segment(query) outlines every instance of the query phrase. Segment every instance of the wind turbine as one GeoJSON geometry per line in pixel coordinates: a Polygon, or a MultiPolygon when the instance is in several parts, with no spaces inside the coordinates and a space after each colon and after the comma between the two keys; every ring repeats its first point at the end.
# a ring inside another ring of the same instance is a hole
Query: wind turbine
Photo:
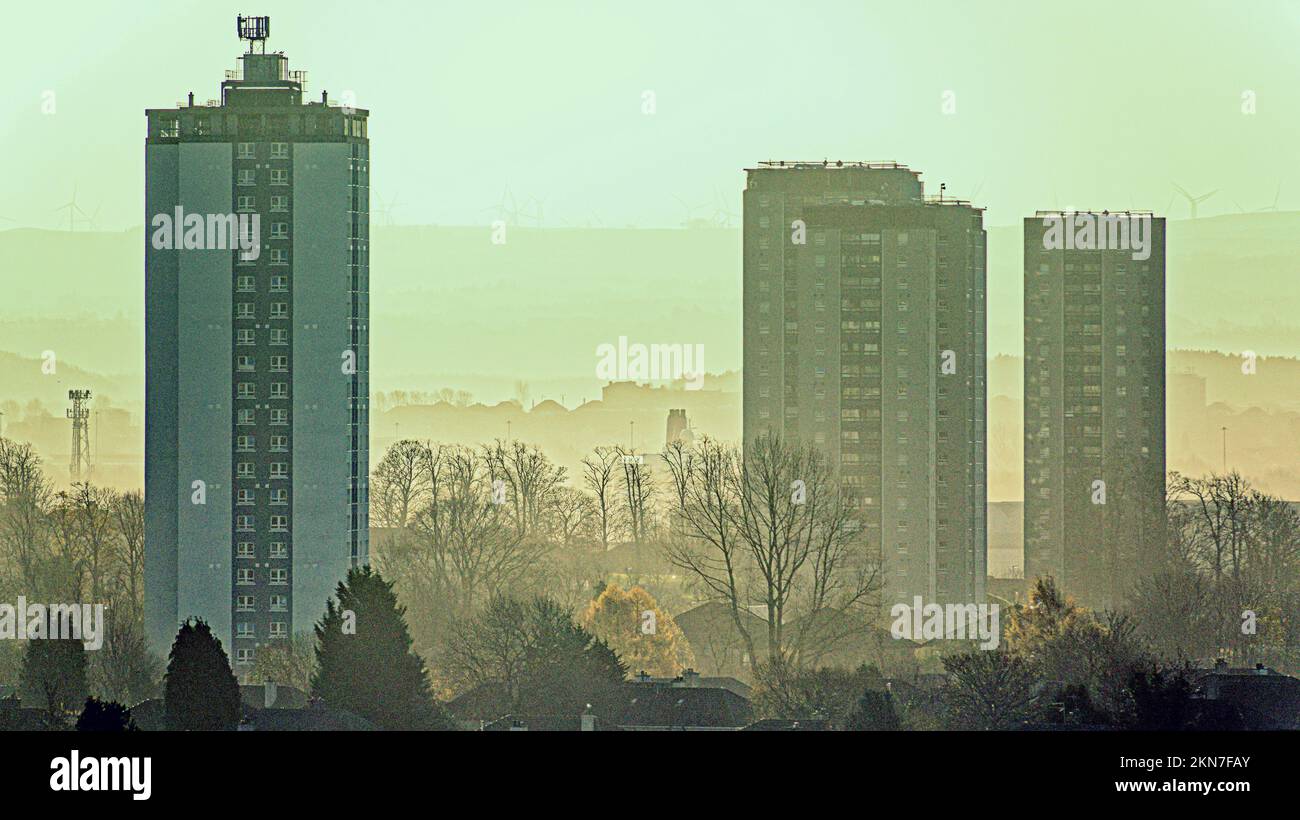
{"type": "Polygon", "coordinates": [[[701,208],[706,207],[709,203],[704,203],[694,206],[688,205],[686,201],[681,198],[674,195],[674,197],[683,208],[685,213],[685,218],[682,223],[682,227],[691,227],[695,221],[693,214],[701,208]]]}
{"type": "Polygon", "coordinates": [[[486,212],[494,212],[497,219],[509,225],[518,225],[520,212],[516,198],[506,185],[498,204],[482,210],[486,212]]]}
{"type": "Polygon", "coordinates": [[[1271,205],[1257,209],[1257,212],[1264,212],[1277,211],[1280,195],[1281,183],[1279,182],[1276,190],[1274,199],[1271,205]]]}
{"type": "Polygon", "coordinates": [[[524,218],[531,219],[536,227],[542,227],[544,220],[544,199],[539,198],[534,196],[530,196],[524,208],[520,214],[524,218]]]}
{"type": "Polygon", "coordinates": [[[1174,188],[1188,201],[1190,212],[1190,218],[1195,220],[1198,216],[1198,205],[1202,202],[1206,201],[1216,193],[1218,189],[1216,189],[1200,196],[1193,196],[1184,189],[1175,183],[1172,183],[1174,188]]]}
{"type": "Polygon", "coordinates": [[[74,189],[71,200],[67,203],[54,209],[56,212],[65,210],[68,212],[69,224],[69,232],[75,231],[75,218],[79,213],[84,219],[86,215],[76,202],[77,187],[74,183],[74,189]]]}
{"type": "Polygon", "coordinates": [[[393,212],[400,204],[395,196],[385,202],[383,197],[378,197],[380,204],[376,211],[384,225],[390,227],[394,225],[393,216],[393,212]]]}
{"type": "Polygon", "coordinates": [[[93,231],[98,230],[97,218],[102,208],[102,200],[96,207],[91,215],[87,219],[88,227],[93,231]]]}
{"type": "Polygon", "coordinates": [[[715,187],[714,191],[715,205],[713,219],[718,227],[731,228],[737,215],[730,208],[727,200],[715,187]]]}

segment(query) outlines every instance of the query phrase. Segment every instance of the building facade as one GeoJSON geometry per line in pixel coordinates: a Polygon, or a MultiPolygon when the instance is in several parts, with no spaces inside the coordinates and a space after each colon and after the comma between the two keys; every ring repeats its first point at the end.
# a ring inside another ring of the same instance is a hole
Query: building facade
{"type": "Polygon", "coordinates": [[[746,443],[769,430],[819,449],[838,472],[842,490],[864,518],[871,546],[882,551],[885,606],[921,596],[925,602],[983,603],[986,573],[986,447],[985,236],[981,210],[963,201],[925,196],[919,174],[895,163],[816,163],[764,163],[749,171],[744,197],[743,426],[746,443]]]}
{"type": "Polygon", "coordinates": [[[1042,211],[1024,221],[1024,542],[1026,579],[1052,575],[1058,585],[1084,605],[1098,607],[1121,604],[1164,534],[1165,444],[1165,221],[1147,213],[1042,211]],[[1137,237],[1144,236],[1145,248],[1136,248],[1137,237]]]}
{"type": "Polygon", "coordinates": [[[151,645],[166,654],[180,621],[194,615],[205,619],[227,647],[237,674],[249,672],[258,648],[311,628],[349,567],[368,562],[368,343],[369,145],[365,110],[302,98],[305,75],[253,40],[239,71],[227,71],[219,100],[147,111],[146,170],[146,622],[151,645]]]}

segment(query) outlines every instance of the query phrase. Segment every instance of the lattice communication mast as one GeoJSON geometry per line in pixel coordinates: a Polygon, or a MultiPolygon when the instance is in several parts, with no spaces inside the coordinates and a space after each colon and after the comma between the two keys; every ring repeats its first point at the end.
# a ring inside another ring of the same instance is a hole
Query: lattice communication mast
{"type": "Polygon", "coordinates": [[[70,475],[73,483],[80,481],[83,469],[89,473],[90,467],[89,409],[83,404],[91,399],[90,390],[69,390],[68,397],[73,406],[67,412],[67,417],[72,420],[72,442],[70,466],[70,475]]]}

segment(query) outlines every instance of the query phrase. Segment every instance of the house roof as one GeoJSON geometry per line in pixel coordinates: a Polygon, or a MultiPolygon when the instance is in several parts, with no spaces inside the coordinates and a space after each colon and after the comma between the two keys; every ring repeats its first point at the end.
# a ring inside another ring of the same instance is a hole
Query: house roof
{"type": "Polygon", "coordinates": [[[743,731],[826,731],[830,729],[830,721],[823,719],[801,720],[773,719],[763,719],[743,727],[743,731]]]}
{"type": "Polygon", "coordinates": [[[162,731],[166,729],[165,702],[160,698],[153,698],[144,701],[130,708],[131,717],[140,731],[162,731]]]}
{"type": "Polygon", "coordinates": [[[47,713],[41,709],[15,707],[0,707],[0,731],[44,731],[52,729],[47,713]]]}
{"type": "Polygon", "coordinates": [[[613,722],[625,727],[650,728],[740,728],[752,721],[752,709],[748,700],[728,689],[717,687],[689,687],[634,683],[624,684],[622,691],[623,697],[617,714],[611,716],[613,722]]]}
{"type": "MultiPolygon", "coordinates": [[[[582,715],[506,715],[483,726],[481,731],[580,731],[582,727],[582,715]]],[[[621,731],[620,727],[596,716],[594,727],[594,731],[621,731]]]]}
{"type": "Polygon", "coordinates": [[[703,676],[688,668],[682,675],[672,678],[661,677],[657,678],[638,674],[629,682],[645,686],[651,685],[672,686],[682,688],[717,688],[726,689],[747,700],[751,698],[752,687],[736,678],[728,676],[703,676]]]}
{"type": "MultiPolygon", "coordinates": [[[[307,694],[298,688],[283,684],[276,684],[275,689],[275,697],[270,706],[274,708],[300,709],[307,707],[309,699],[307,694]]],[[[240,685],[240,691],[241,701],[245,708],[260,709],[267,708],[266,699],[266,685],[261,683],[256,685],[240,685]]]]}
{"type": "Polygon", "coordinates": [[[239,726],[240,731],[376,731],[376,727],[368,721],[348,711],[314,705],[308,708],[271,708],[250,710],[239,726]]]}

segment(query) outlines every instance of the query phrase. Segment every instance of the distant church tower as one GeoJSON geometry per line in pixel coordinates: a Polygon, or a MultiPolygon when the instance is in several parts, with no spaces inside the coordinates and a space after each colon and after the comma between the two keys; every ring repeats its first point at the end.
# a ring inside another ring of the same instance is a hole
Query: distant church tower
{"type": "Polygon", "coordinates": [[[670,409],[666,427],[666,445],[679,441],[687,444],[693,440],[693,435],[690,429],[685,409],[670,409]]]}

